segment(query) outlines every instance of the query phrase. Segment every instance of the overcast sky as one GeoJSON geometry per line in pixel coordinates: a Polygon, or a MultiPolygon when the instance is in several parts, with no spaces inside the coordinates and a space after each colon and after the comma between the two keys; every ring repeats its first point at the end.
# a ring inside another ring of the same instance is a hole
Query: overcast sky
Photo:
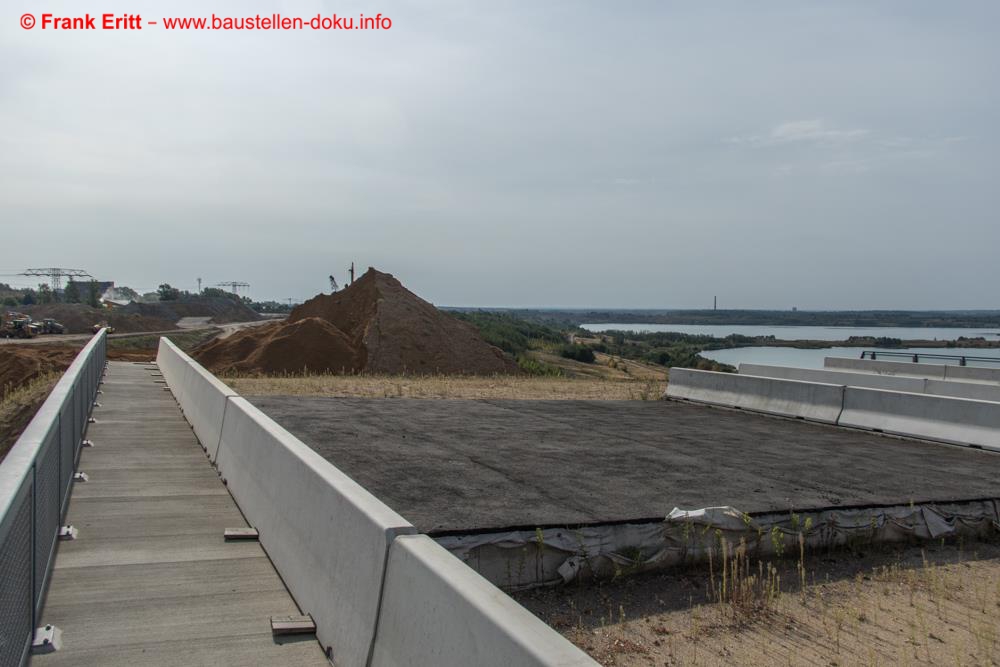
{"type": "Polygon", "coordinates": [[[393,273],[415,292],[440,305],[653,307],[709,307],[716,293],[723,308],[997,308],[1000,115],[1000,2],[543,2],[252,0],[242,2],[5,0],[0,19],[0,274],[38,266],[66,266],[148,291],[164,281],[187,289],[228,280],[248,281],[254,298],[306,298],[326,288],[331,271],[343,282],[350,261],[393,273]],[[41,29],[41,13],[131,12],[153,21],[168,16],[386,14],[392,29],[380,32],[168,32],[160,25],[133,32],[57,32],[41,29]],[[32,31],[18,24],[26,11],[40,20],[32,31]]]}

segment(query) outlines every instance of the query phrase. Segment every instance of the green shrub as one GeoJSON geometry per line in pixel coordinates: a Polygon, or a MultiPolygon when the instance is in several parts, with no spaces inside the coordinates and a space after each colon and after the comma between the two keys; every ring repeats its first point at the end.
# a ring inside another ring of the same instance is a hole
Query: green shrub
{"type": "Polygon", "coordinates": [[[593,363],[595,359],[594,351],[589,347],[581,345],[566,345],[561,348],[559,352],[562,357],[586,363],[593,363]]]}
{"type": "Polygon", "coordinates": [[[558,368],[524,355],[518,355],[516,359],[519,367],[525,372],[531,375],[548,376],[562,376],[562,371],[558,368]]]}
{"type": "Polygon", "coordinates": [[[474,312],[451,312],[450,314],[476,327],[487,342],[513,355],[518,355],[530,349],[536,349],[546,344],[562,344],[566,339],[560,331],[542,324],[519,319],[504,313],[476,311],[474,312]]]}

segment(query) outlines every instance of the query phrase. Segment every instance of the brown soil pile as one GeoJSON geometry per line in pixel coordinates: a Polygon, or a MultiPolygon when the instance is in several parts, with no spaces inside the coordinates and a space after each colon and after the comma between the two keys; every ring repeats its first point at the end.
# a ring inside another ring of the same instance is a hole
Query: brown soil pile
{"type": "Polygon", "coordinates": [[[0,348],[0,400],[4,399],[11,391],[25,385],[32,380],[47,373],[65,371],[79,352],[79,347],[36,345],[5,345],[0,348]]]}
{"type": "Polygon", "coordinates": [[[124,313],[173,322],[188,317],[208,317],[212,323],[221,324],[226,323],[257,321],[264,319],[244,303],[233,298],[186,295],[177,300],[146,303],[131,303],[120,309],[124,313]]]}
{"type": "Polygon", "coordinates": [[[196,351],[195,358],[213,372],[279,373],[328,372],[398,374],[480,374],[517,373],[517,364],[497,348],[486,343],[475,328],[440,311],[408,290],[391,275],[370,269],[359,280],[341,292],[315,297],[293,310],[287,321],[245,330],[226,338],[211,342],[196,351]]]}
{"type": "Polygon", "coordinates": [[[150,331],[162,331],[175,329],[174,320],[165,319],[122,310],[95,308],[85,304],[46,304],[20,307],[17,312],[24,312],[36,320],[47,318],[53,318],[65,326],[67,333],[91,333],[94,325],[105,321],[115,328],[117,333],[126,333],[150,331]]]}
{"type": "Polygon", "coordinates": [[[361,357],[349,339],[336,327],[319,318],[309,318],[293,323],[276,323],[241,330],[228,337],[211,341],[197,350],[196,359],[213,372],[228,372],[273,374],[310,372],[325,373],[358,372],[362,366],[361,357]]]}

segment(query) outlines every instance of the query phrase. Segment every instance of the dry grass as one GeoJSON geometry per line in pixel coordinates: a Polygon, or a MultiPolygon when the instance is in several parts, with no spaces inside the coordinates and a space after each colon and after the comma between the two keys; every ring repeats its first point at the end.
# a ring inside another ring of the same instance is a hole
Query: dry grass
{"type": "Polygon", "coordinates": [[[567,377],[629,381],[644,380],[657,380],[665,383],[668,373],[665,367],[622,358],[602,353],[595,353],[595,362],[590,364],[564,358],[557,354],[540,350],[531,350],[528,355],[550,366],[557,368],[567,377]]]}
{"type": "Polygon", "coordinates": [[[342,397],[448,399],[611,400],[656,400],[662,396],[666,384],[655,379],[617,380],[598,378],[518,376],[430,376],[308,375],[284,377],[227,377],[224,381],[240,394],[251,395],[288,395],[342,397]]]}
{"type": "Polygon", "coordinates": [[[0,403],[0,461],[4,458],[8,452],[50,392],[52,388],[61,376],[61,372],[51,372],[37,377],[9,392],[0,403]]]}
{"type": "Polygon", "coordinates": [[[1000,649],[1000,545],[980,541],[968,547],[941,544],[878,550],[868,554],[838,553],[782,563],[769,575],[766,567],[751,567],[746,579],[758,572],[781,583],[776,597],[769,585],[760,587],[753,600],[719,597],[720,570],[710,574],[701,570],[524,594],[520,601],[605,665],[998,665],[1000,649]]]}

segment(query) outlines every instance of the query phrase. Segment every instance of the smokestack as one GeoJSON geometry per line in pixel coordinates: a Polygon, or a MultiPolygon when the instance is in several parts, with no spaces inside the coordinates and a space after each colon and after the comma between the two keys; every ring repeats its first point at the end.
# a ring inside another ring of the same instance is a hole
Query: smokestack
{"type": "Polygon", "coordinates": [[[713,299],[713,311],[717,310],[717,296],[714,296],[713,299]]]}

